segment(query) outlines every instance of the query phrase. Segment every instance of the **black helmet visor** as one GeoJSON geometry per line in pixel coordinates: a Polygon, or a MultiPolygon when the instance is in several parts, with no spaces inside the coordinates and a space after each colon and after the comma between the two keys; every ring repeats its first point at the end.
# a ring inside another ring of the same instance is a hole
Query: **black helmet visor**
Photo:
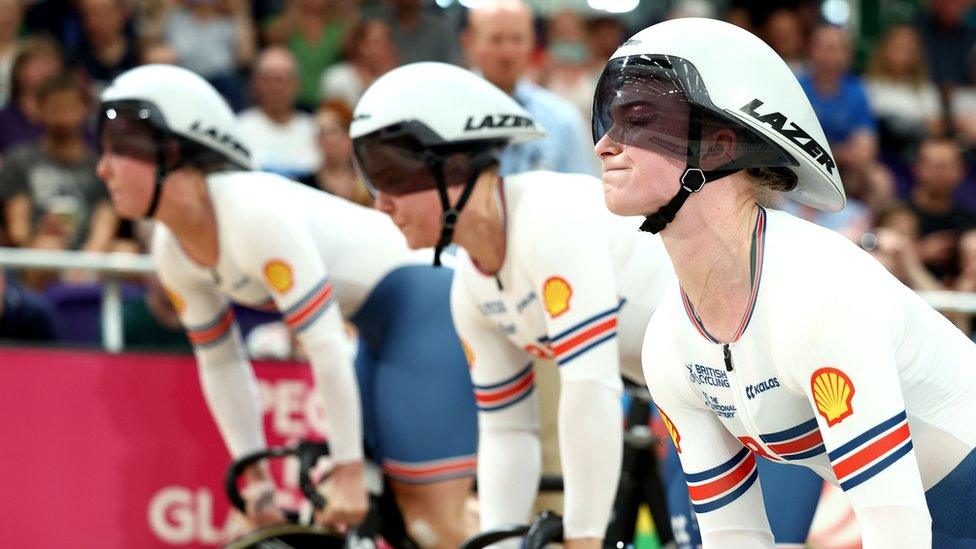
{"type": "Polygon", "coordinates": [[[442,170],[445,186],[463,185],[469,179],[472,169],[483,169],[481,165],[473,165],[472,160],[475,155],[490,149],[504,147],[504,141],[487,141],[447,142],[422,122],[414,120],[392,125],[354,139],[353,146],[356,167],[366,186],[374,196],[379,192],[395,196],[403,195],[438,188],[438,177],[434,170],[442,170]]]}
{"type": "Polygon", "coordinates": [[[642,55],[613,59],[607,65],[598,83],[594,98],[592,124],[594,143],[606,135],[616,143],[637,147],[681,160],[691,159],[694,163],[709,164],[729,169],[796,166],[797,162],[785,150],[714,106],[696,69],[687,61],[671,56],[650,56],[642,55]]]}
{"type": "Polygon", "coordinates": [[[356,167],[364,183],[374,196],[379,192],[396,196],[437,188],[437,180],[428,163],[430,153],[428,149],[429,145],[440,141],[439,137],[423,123],[410,121],[391,126],[354,139],[353,146],[356,167]]]}
{"type": "Polygon", "coordinates": [[[105,150],[118,154],[152,162],[157,162],[162,129],[166,125],[152,104],[139,101],[115,101],[102,104],[98,121],[97,132],[100,146],[105,150]]]}

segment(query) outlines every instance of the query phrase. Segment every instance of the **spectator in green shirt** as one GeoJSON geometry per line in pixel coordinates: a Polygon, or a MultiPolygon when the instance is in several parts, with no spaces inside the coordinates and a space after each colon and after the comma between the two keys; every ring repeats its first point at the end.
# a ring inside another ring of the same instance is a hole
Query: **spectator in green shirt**
{"type": "Polygon", "coordinates": [[[324,70],[341,59],[343,39],[356,18],[356,4],[354,0],[286,0],[286,7],[281,13],[270,20],[265,29],[265,39],[269,44],[285,46],[292,51],[298,63],[300,84],[298,102],[303,109],[314,110],[319,101],[321,75],[324,70]]]}

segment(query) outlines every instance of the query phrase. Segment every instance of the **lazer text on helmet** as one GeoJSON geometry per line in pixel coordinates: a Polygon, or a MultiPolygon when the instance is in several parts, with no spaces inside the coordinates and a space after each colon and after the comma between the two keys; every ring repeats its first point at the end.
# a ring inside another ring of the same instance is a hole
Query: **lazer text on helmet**
{"type": "Polygon", "coordinates": [[[759,99],[755,99],[739,109],[757,120],[770,126],[780,134],[799,146],[812,158],[824,166],[830,174],[834,174],[835,163],[824,147],[794,122],[789,122],[790,129],[786,127],[787,117],[779,112],[773,112],[766,114],[761,114],[755,111],[765,103],[759,99]]]}
{"type": "Polygon", "coordinates": [[[249,150],[236,140],[232,135],[220,132],[215,126],[208,129],[203,127],[201,120],[197,120],[191,125],[190,130],[196,133],[204,135],[221,144],[225,145],[246,156],[250,155],[249,150]]]}
{"type": "Polygon", "coordinates": [[[465,125],[464,131],[472,131],[484,129],[532,127],[536,126],[531,118],[510,114],[499,114],[493,115],[489,114],[481,118],[479,122],[474,116],[468,118],[465,125]]]}

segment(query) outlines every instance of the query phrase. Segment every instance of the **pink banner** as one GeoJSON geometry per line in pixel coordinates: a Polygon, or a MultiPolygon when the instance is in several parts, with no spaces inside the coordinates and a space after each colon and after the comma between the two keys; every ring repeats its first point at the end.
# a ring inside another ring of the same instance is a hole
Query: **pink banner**
{"type": "MultiPolygon", "coordinates": [[[[0,396],[2,400],[2,436],[6,445],[0,454],[5,487],[0,498],[0,545],[7,547],[60,548],[97,548],[212,547],[223,541],[229,528],[229,507],[222,489],[223,476],[230,459],[202,398],[193,356],[145,354],[108,355],[104,353],[0,348],[0,396]]],[[[269,444],[285,443],[315,435],[321,422],[320,409],[312,398],[310,372],[304,364],[256,362],[269,444]]]]}

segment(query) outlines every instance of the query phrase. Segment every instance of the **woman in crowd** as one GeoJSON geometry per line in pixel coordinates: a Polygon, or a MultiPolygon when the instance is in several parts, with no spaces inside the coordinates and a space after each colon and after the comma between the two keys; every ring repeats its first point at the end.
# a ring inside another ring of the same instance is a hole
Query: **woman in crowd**
{"type": "Polygon", "coordinates": [[[901,155],[905,159],[910,159],[919,142],[927,135],[941,135],[944,126],[941,100],[938,89],[930,79],[919,37],[914,28],[909,25],[895,25],[888,29],[873,52],[870,61],[865,83],[871,107],[879,122],[880,148],[885,151],[901,155]]]}
{"type": "Polygon", "coordinates": [[[352,110],[342,102],[327,102],[320,105],[315,115],[315,122],[317,126],[317,144],[323,160],[318,172],[299,180],[303,183],[365,206],[372,206],[372,199],[355,169],[353,163],[352,141],[349,136],[349,129],[352,119],[352,110]]]}
{"type": "Polygon", "coordinates": [[[343,102],[349,109],[353,109],[366,88],[379,77],[397,66],[397,53],[391,35],[389,26],[381,19],[362,19],[354,25],[345,41],[343,52],[344,61],[334,64],[323,72],[321,83],[321,102],[343,102]]]}

